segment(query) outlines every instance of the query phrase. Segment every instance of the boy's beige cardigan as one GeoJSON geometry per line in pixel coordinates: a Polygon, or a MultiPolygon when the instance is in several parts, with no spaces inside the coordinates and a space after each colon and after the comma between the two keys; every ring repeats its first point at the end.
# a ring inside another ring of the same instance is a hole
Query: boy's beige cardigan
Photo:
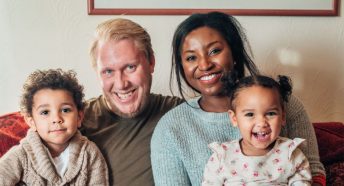
{"type": "Polygon", "coordinates": [[[108,172],[105,160],[96,145],[85,137],[81,135],[79,131],[74,135],[70,142],[70,154],[68,167],[63,177],[62,178],[58,175],[52,162],[40,138],[36,132],[29,130],[27,136],[21,140],[20,144],[11,148],[0,160],[0,185],[14,185],[19,182],[24,183],[27,185],[108,185],[108,172]]]}

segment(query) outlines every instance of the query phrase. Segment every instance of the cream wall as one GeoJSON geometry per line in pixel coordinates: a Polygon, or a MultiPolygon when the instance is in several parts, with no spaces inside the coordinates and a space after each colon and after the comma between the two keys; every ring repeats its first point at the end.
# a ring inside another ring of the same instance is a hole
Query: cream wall
{"type": "MultiPolygon", "coordinates": [[[[81,83],[85,85],[85,91],[87,99],[99,95],[100,91],[95,74],[90,65],[88,53],[89,44],[92,38],[93,32],[97,24],[103,21],[117,16],[87,16],[87,4],[85,0],[0,0],[0,7],[0,83],[0,114],[19,110],[18,104],[22,84],[29,73],[37,69],[57,68],[74,69],[77,73],[81,83]]],[[[344,121],[344,16],[334,17],[285,17],[239,16],[239,20],[245,28],[250,41],[255,61],[261,70],[269,74],[285,74],[291,76],[294,82],[295,94],[303,101],[312,121],[344,121]]],[[[170,94],[168,85],[170,65],[171,40],[175,27],[187,16],[122,16],[137,22],[147,29],[151,35],[157,61],[152,88],[154,93],[170,94]]],[[[340,9],[344,9],[343,2],[340,9]]]]}

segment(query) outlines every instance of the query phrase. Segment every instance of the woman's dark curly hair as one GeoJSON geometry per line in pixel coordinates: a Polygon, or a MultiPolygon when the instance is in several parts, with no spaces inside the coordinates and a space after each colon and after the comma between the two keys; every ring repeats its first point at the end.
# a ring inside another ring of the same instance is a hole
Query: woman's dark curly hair
{"type": "Polygon", "coordinates": [[[77,79],[76,74],[73,70],[65,71],[61,69],[51,69],[47,70],[38,70],[29,75],[23,86],[22,94],[20,103],[21,111],[22,112],[30,116],[32,115],[33,99],[34,95],[40,90],[44,89],[61,90],[65,90],[71,93],[73,97],[74,102],[78,110],[83,110],[84,106],[84,99],[83,86],[79,84],[77,79]]]}
{"type": "Polygon", "coordinates": [[[270,77],[262,75],[258,75],[248,76],[240,79],[235,71],[233,71],[222,78],[222,80],[226,94],[230,99],[230,103],[231,109],[235,109],[235,105],[234,102],[238,95],[240,91],[241,90],[248,87],[256,86],[260,86],[265,88],[276,89],[280,95],[281,105],[284,110],[284,102],[288,102],[290,96],[292,92],[292,83],[289,77],[288,76],[278,75],[278,79],[277,81],[270,77]]]}

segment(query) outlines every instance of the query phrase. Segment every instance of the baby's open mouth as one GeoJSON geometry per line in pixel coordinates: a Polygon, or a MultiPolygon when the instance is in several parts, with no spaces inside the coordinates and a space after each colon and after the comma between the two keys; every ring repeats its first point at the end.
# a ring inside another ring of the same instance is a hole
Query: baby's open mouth
{"type": "Polygon", "coordinates": [[[261,139],[265,139],[270,136],[271,132],[272,131],[263,131],[259,132],[252,132],[252,135],[256,138],[260,140],[261,139]]]}

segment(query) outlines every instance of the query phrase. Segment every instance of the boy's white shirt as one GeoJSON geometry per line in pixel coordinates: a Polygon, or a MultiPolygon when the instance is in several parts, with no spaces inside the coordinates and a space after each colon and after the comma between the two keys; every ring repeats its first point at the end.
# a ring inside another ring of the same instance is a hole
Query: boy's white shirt
{"type": "Polygon", "coordinates": [[[69,144],[64,151],[60,153],[60,155],[54,158],[53,159],[47,147],[45,147],[49,155],[49,157],[52,161],[56,169],[56,170],[60,177],[63,177],[67,169],[69,161],[69,157],[70,153],[68,152],[70,151],[69,144]]]}

